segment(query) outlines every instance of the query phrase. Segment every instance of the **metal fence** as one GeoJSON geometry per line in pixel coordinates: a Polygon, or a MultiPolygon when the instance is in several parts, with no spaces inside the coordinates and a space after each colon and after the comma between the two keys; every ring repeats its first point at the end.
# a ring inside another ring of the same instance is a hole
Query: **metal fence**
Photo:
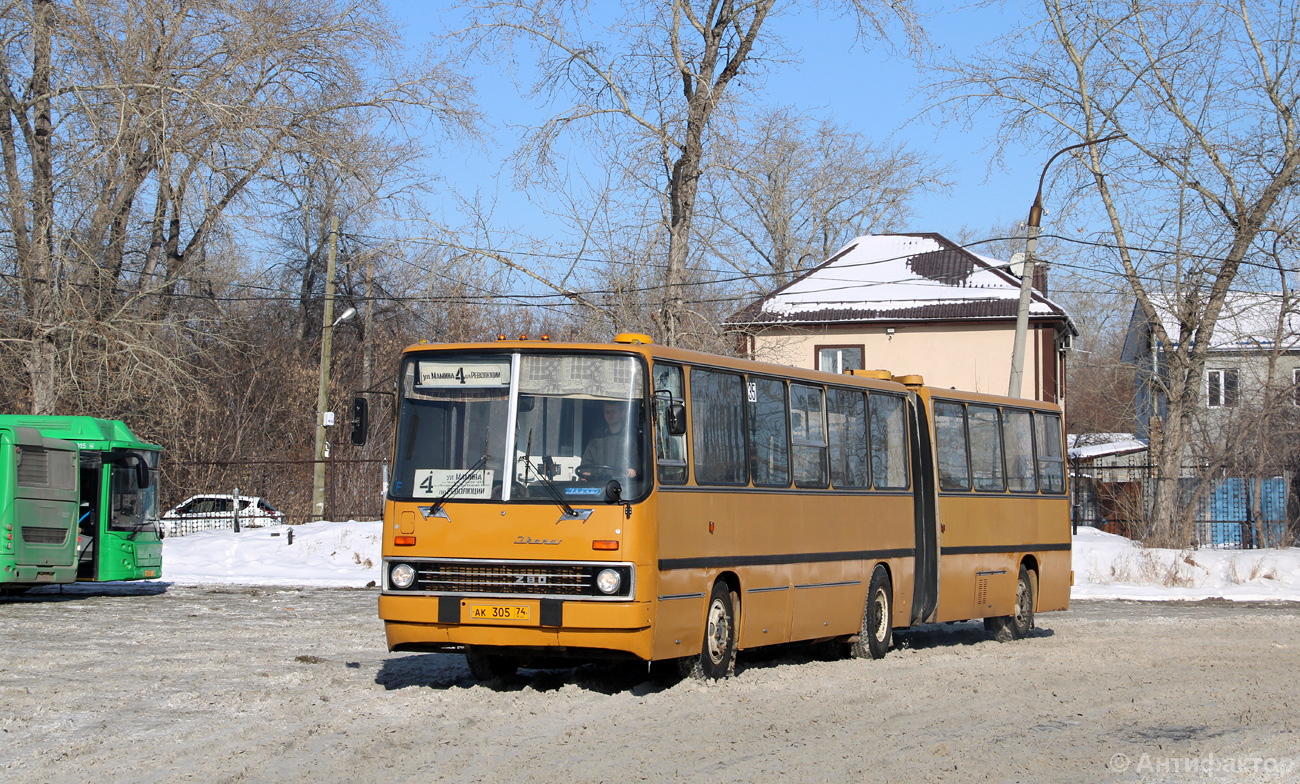
{"type": "MultiPolygon", "coordinates": [[[[1178,480],[1181,506],[1190,521],[1195,547],[1245,549],[1295,546],[1300,533],[1294,472],[1254,477],[1200,476],[1195,468],[1185,468],[1178,480]]],[[[1072,464],[1072,521],[1077,526],[1091,526],[1135,539],[1145,537],[1154,495],[1156,473],[1152,465],[1101,466],[1072,464]]]]}
{"type": "MultiPolygon", "coordinates": [[[[283,514],[285,524],[299,524],[315,520],[311,502],[314,460],[222,460],[182,462],[166,466],[162,512],[194,495],[219,494],[261,498],[283,514]]],[[[388,460],[381,458],[324,459],[326,481],[324,520],[380,519],[383,509],[383,487],[386,479],[388,460]]],[[[201,530],[235,527],[233,516],[213,516],[181,521],[164,521],[166,535],[181,536],[201,530]]],[[[254,528],[265,521],[253,519],[240,523],[254,528]]]]}
{"type": "Polygon", "coordinates": [[[188,535],[202,531],[219,529],[236,530],[259,528],[271,523],[265,518],[236,519],[234,515],[223,515],[198,518],[178,519],[165,519],[160,521],[162,532],[165,537],[175,537],[188,535]]]}

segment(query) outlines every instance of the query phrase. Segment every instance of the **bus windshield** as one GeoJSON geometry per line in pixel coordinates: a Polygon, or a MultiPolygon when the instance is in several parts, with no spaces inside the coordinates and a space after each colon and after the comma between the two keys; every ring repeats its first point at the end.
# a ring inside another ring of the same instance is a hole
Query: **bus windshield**
{"type": "MultiPolygon", "coordinates": [[[[140,488],[138,482],[138,470],[134,464],[112,464],[110,474],[110,510],[108,530],[138,532],[150,530],[156,531],[158,519],[156,483],[151,482],[147,488],[140,488]]],[[[157,452],[143,452],[138,455],[145,460],[153,473],[157,467],[157,452]]]]}
{"type": "Polygon", "coordinates": [[[618,481],[621,499],[638,499],[649,487],[644,432],[644,376],[641,360],[631,356],[584,354],[435,354],[410,357],[402,368],[397,448],[391,494],[394,498],[478,500],[555,500],[558,494],[567,503],[604,502],[610,481],[618,481]]]}

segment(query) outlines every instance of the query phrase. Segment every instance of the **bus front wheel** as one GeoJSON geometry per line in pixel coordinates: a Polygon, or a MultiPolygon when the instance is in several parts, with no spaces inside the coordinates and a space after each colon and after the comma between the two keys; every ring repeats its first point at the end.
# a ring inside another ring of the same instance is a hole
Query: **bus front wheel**
{"type": "Polygon", "coordinates": [[[512,677],[518,671],[518,662],[505,656],[486,654],[471,648],[466,651],[466,660],[471,674],[477,681],[484,682],[492,680],[512,677]]]}
{"type": "Polygon", "coordinates": [[[1027,636],[1034,624],[1034,604],[1033,587],[1028,570],[1022,565],[1019,571],[1014,605],[1012,615],[988,618],[984,619],[985,628],[992,633],[997,642],[1005,642],[1021,639],[1027,636]]]}
{"type": "Polygon", "coordinates": [[[892,644],[892,587],[887,570],[878,564],[874,569],[870,583],[858,640],[851,645],[850,653],[853,658],[864,658],[879,659],[884,657],[892,644]]]}
{"type": "Polygon", "coordinates": [[[714,584],[709,600],[701,652],[698,656],[679,660],[682,675],[700,679],[720,679],[734,675],[737,635],[735,596],[725,582],[719,581],[714,584]]]}

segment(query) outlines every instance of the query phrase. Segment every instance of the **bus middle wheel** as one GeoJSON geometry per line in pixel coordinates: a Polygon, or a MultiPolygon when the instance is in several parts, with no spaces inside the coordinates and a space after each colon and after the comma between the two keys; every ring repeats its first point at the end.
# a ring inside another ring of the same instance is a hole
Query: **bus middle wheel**
{"type": "Polygon", "coordinates": [[[850,646],[850,655],[854,658],[864,658],[879,659],[885,656],[892,644],[892,585],[887,571],[882,565],[877,565],[872,574],[858,640],[850,646]]]}

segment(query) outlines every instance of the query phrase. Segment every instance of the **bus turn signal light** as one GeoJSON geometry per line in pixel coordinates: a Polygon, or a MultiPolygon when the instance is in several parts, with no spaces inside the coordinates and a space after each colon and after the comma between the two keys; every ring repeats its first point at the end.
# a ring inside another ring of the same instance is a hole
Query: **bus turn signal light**
{"type": "Polygon", "coordinates": [[[594,550],[604,550],[611,551],[619,549],[619,542],[616,540],[593,540],[592,546],[594,550]]]}
{"type": "Polygon", "coordinates": [[[411,535],[396,535],[394,538],[394,545],[399,546],[412,546],[416,544],[416,537],[411,535]]]}

